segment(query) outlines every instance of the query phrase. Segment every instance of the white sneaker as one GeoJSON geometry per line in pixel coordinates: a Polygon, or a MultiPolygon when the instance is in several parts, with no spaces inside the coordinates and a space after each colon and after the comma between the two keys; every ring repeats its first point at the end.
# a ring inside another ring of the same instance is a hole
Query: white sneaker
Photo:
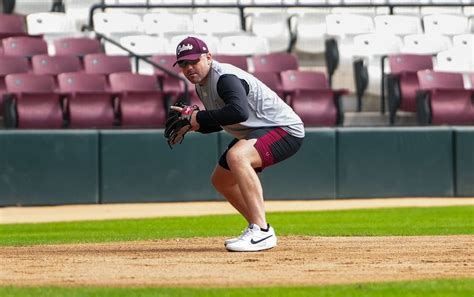
{"type": "Polygon", "coordinates": [[[247,252],[254,251],[258,251],[270,249],[276,246],[277,242],[277,238],[274,231],[273,227],[269,226],[268,231],[262,231],[258,225],[254,224],[250,224],[246,231],[239,237],[237,241],[231,242],[226,245],[226,249],[229,251],[247,252]]]}
{"type": "Polygon", "coordinates": [[[225,241],[224,245],[227,246],[227,244],[232,243],[238,241],[241,237],[245,236],[246,233],[250,231],[249,230],[250,225],[248,226],[242,231],[240,236],[225,240],[225,241]]]}

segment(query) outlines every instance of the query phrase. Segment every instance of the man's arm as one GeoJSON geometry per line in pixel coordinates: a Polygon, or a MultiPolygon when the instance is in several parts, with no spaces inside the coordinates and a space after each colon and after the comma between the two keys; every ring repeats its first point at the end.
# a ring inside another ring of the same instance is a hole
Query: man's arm
{"type": "Polygon", "coordinates": [[[225,106],[220,109],[200,111],[196,113],[196,119],[199,124],[199,128],[198,131],[204,133],[213,127],[219,127],[243,122],[247,119],[249,114],[248,109],[247,95],[249,90],[249,88],[246,82],[241,80],[234,75],[224,75],[219,78],[217,89],[219,96],[225,101],[225,106]]]}

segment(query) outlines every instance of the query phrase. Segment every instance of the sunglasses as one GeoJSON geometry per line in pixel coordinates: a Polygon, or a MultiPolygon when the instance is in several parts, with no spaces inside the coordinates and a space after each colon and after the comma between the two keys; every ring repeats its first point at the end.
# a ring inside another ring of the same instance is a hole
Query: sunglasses
{"type": "Polygon", "coordinates": [[[191,65],[193,66],[200,62],[201,58],[207,54],[203,54],[198,58],[200,59],[192,60],[184,60],[180,61],[177,63],[180,68],[184,68],[189,65],[191,65]]]}
{"type": "Polygon", "coordinates": [[[196,59],[198,60],[186,60],[180,61],[177,63],[180,68],[184,68],[189,65],[192,65],[193,66],[197,64],[200,60],[201,59],[196,59]]]}

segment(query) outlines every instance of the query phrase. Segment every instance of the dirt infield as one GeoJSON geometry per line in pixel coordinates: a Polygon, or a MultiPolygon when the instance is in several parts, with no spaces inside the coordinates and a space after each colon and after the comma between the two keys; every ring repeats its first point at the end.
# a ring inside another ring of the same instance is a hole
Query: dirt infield
{"type": "Polygon", "coordinates": [[[63,245],[0,248],[0,285],[18,285],[22,286],[39,285],[90,286],[102,285],[109,286],[211,286],[216,287],[239,286],[312,285],[446,278],[474,277],[474,236],[368,237],[291,237],[281,237],[278,247],[267,252],[249,253],[230,253],[225,251],[222,238],[200,238],[97,244],[63,245]]]}
{"type": "MultiPolygon", "coordinates": [[[[316,285],[467,277],[474,278],[474,235],[456,236],[378,237],[309,237],[297,236],[279,237],[279,245],[274,249],[266,252],[250,253],[228,253],[223,246],[224,237],[200,238],[93,244],[44,245],[20,247],[0,247],[0,285],[18,285],[22,286],[45,285],[86,286],[199,286],[226,287],[233,286],[316,285]]],[[[42,207],[13,207],[0,209],[0,223],[7,223],[110,219],[236,213],[226,202],[198,202],[185,204],[173,203],[110,205],[85,205],[42,207]]],[[[474,198],[405,198],[401,199],[378,199],[323,201],[270,201],[266,203],[267,211],[318,210],[407,206],[422,207],[456,205],[474,205],[474,198]]]]}

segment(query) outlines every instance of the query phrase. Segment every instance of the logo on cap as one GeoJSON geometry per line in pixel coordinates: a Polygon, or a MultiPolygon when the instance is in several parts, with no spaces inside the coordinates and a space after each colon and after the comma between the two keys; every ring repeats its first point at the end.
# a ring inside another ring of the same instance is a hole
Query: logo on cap
{"type": "Polygon", "coordinates": [[[193,45],[189,44],[182,44],[177,47],[177,55],[179,55],[184,51],[191,50],[193,49],[193,45]]]}

